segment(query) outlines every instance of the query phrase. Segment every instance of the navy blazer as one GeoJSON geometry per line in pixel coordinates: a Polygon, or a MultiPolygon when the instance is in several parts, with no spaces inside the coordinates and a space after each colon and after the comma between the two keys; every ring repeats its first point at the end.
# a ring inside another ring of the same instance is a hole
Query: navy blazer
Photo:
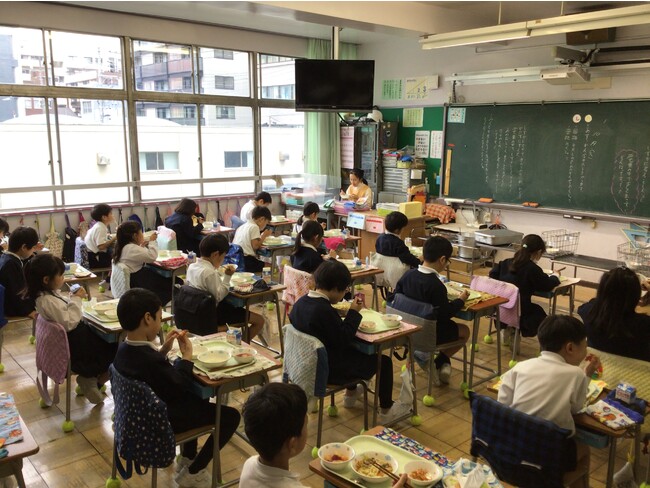
{"type": "Polygon", "coordinates": [[[165,219],[165,226],[175,231],[176,235],[178,249],[186,252],[193,251],[199,255],[199,246],[202,236],[203,225],[199,223],[195,227],[193,224],[192,217],[181,213],[176,212],[165,219]]]}
{"type": "Polygon", "coordinates": [[[420,263],[420,260],[410,252],[403,240],[394,234],[382,234],[377,238],[375,247],[378,254],[389,257],[398,257],[401,262],[414,268],[418,267],[420,263]]]}

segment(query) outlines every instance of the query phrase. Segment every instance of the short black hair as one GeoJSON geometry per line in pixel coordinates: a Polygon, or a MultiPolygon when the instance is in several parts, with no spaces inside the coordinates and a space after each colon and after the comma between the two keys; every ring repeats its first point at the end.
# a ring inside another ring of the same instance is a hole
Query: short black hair
{"type": "Polygon", "coordinates": [[[426,241],[423,247],[423,257],[426,262],[434,262],[444,256],[448,259],[450,258],[453,252],[453,247],[450,241],[443,237],[439,236],[433,236],[426,241]]]}
{"type": "Polygon", "coordinates": [[[255,220],[259,218],[265,218],[269,221],[271,221],[272,217],[270,210],[266,207],[262,206],[257,206],[252,210],[251,215],[251,220],[255,220]]]}
{"type": "Polygon", "coordinates": [[[57,276],[65,274],[65,264],[61,259],[51,254],[39,254],[28,261],[25,266],[25,274],[26,286],[25,295],[35,300],[41,293],[50,290],[43,282],[46,277],[52,280],[57,276]]]}
{"type": "Polygon", "coordinates": [[[199,246],[200,256],[208,258],[215,252],[219,252],[221,254],[226,254],[229,249],[229,244],[227,239],[224,235],[220,234],[210,234],[202,239],[199,246]]]}
{"type": "Polygon", "coordinates": [[[118,319],[123,329],[129,331],[136,330],[139,326],[141,321],[147,313],[155,317],[156,313],[163,307],[160,299],[156,294],[149,290],[141,288],[132,288],[125,293],[119,300],[117,308],[118,319]]]}
{"type": "Polygon", "coordinates": [[[197,204],[194,200],[187,198],[183,198],[179,203],[174,210],[174,212],[190,216],[194,215],[196,212],[197,204]]]}
{"type": "Polygon", "coordinates": [[[543,320],[538,330],[537,336],[542,351],[558,352],[569,342],[578,344],[584,340],[587,336],[586,327],[581,321],[574,317],[563,315],[550,315],[543,320]]]}
{"type": "Polygon", "coordinates": [[[385,226],[387,231],[394,233],[404,228],[408,225],[408,217],[404,214],[397,211],[393,211],[385,217],[385,226]]]}
{"type": "Polygon", "coordinates": [[[18,227],[13,231],[9,237],[8,250],[14,253],[18,253],[24,244],[28,250],[34,247],[39,243],[39,238],[36,230],[30,227],[18,227]]]}
{"type": "Polygon", "coordinates": [[[0,233],[2,233],[7,234],[9,231],[9,225],[7,221],[1,218],[0,219],[0,233]]]}
{"type": "Polygon", "coordinates": [[[267,192],[266,191],[262,191],[255,196],[254,200],[257,201],[262,200],[264,204],[265,203],[269,203],[268,204],[272,203],[272,199],[271,195],[267,192]]]}
{"type": "Polygon", "coordinates": [[[319,205],[315,202],[309,202],[305,203],[303,209],[303,216],[308,216],[314,213],[319,213],[320,209],[319,205]]]}
{"type": "Polygon", "coordinates": [[[307,412],[307,396],[300,386],[293,384],[273,382],[265,385],[249,397],[243,407],[243,416],[246,434],[252,445],[263,459],[268,461],[274,459],[280,451],[287,440],[301,435],[307,412]]]}
{"type": "Polygon", "coordinates": [[[327,260],[320,264],[314,273],[315,287],[321,289],[328,291],[334,290],[343,291],[351,284],[351,274],[347,267],[342,263],[333,259],[331,260],[327,260]]]}
{"type": "Polygon", "coordinates": [[[94,206],[91,212],[91,218],[96,221],[101,221],[102,217],[110,215],[112,211],[112,207],[110,205],[103,203],[94,206]]]}

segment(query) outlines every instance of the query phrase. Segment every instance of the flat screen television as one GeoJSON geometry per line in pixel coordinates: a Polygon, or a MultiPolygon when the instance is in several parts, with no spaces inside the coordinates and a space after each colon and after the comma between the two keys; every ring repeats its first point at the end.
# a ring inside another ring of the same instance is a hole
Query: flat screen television
{"type": "Polygon", "coordinates": [[[295,59],[296,111],[329,111],[333,112],[366,111],[372,110],[373,104],[374,78],[374,60],[325,60],[295,59]]]}

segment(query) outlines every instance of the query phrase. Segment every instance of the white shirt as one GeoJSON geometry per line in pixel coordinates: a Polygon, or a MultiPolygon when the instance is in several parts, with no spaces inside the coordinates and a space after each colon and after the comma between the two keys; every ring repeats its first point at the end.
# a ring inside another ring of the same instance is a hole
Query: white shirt
{"type": "Polygon", "coordinates": [[[200,259],[194,263],[190,264],[187,270],[186,279],[187,284],[193,287],[207,292],[214,296],[217,302],[221,302],[229,293],[229,287],[231,276],[225,274],[222,280],[218,272],[208,260],[200,259]]]}
{"type": "Polygon", "coordinates": [[[246,460],[243,467],[240,479],[239,486],[243,488],[306,488],[299,480],[299,476],[296,474],[284,469],[267,466],[262,464],[259,460],[259,456],[255,455],[246,460]]]}
{"type": "Polygon", "coordinates": [[[243,221],[248,222],[251,218],[251,214],[253,210],[256,206],[255,201],[251,199],[241,208],[240,217],[243,221]]]}
{"type": "Polygon", "coordinates": [[[502,377],[502,382],[498,395],[498,401],[519,411],[546,419],[563,428],[568,429],[575,433],[575,425],[572,415],[581,410],[585,401],[588,387],[590,380],[581,368],[568,364],[559,354],[548,351],[542,351],[540,357],[527,360],[519,363],[502,377]]]}
{"type": "Polygon", "coordinates": [[[252,246],[252,241],[256,239],[261,239],[261,235],[259,227],[254,221],[248,221],[237,229],[232,243],[242,247],[245,256],[256,256],[256,252],[252,246]]]}
{"type": "MultiPolygon", "coordinates": [[[[84,240],[86,244],[88,251],[95,253],[100,253],[98,246],[107,242],[108,238],[108,230],[106,225],[102,221],[97,221],[93,227],[88,231],[84,240]]],[[[105,250],[101,252],[106,252],[105,250]]]]}
{"type": "Polygon", "coordinates": [[[135,273],[141,270],[145,263],[151,263],[155,261],[158,255],[157,242],[155,241],[149,241],[146,246],[142,246],[132,243],[127,244],[122,250],[119,262],[125,265],[128,269],[130,273],[135,273]]]}
{"type": "Polygon", "coordinates": [[[424,274],[434,274],[439,275],[438,271],[434,269],[421,264],[421,265],[418,266],[418,271],[424,274]]]}
{"type": "Polygon", "coordinates": [[[35,303],[37,312],[49,321],[57,323],[61,325],[69,332],[75,329],[81,320],[82,316],[81,302],[81,298],[74,296],[67,298],[61,295],[59,290],[51,293],[44,293],[37,298],[35,303]]]}

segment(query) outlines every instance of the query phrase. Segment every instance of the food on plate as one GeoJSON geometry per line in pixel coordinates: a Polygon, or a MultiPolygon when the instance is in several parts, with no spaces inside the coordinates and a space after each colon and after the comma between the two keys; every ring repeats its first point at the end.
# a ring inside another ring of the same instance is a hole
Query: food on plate
{"type": "Polygon", "coordinates": [[[372,477],[384,477],[386,476],[378,467],[373,464],[373,462],[377,464],[389,472],[393,472],[393,466],[390,462],[384,461],[373,456],[368,456],[358,460],[355,464],[355,471],[365,476],[372,477]]]}
{"type": "Polygon", "coordinates": [[[408,476],[412,479],[420,481],[431,481],[434,479],[431,473],[429,472],[425,469],[420,468],[408,473],[408,476]]]}
{"type": "Polygon", "coordinates": [[[377,326],[375,322],[369,321],[362,321],[360,325],[360,328],[370,331],[374,330],[377,326]]]}
{"type": "Polygon", "coordinates": [[[325,456],[324,459],[329,462],[347,461],[350,459],[346,456],[345,456],[337,454],[333,454],[329,456],[325,456]]]}

